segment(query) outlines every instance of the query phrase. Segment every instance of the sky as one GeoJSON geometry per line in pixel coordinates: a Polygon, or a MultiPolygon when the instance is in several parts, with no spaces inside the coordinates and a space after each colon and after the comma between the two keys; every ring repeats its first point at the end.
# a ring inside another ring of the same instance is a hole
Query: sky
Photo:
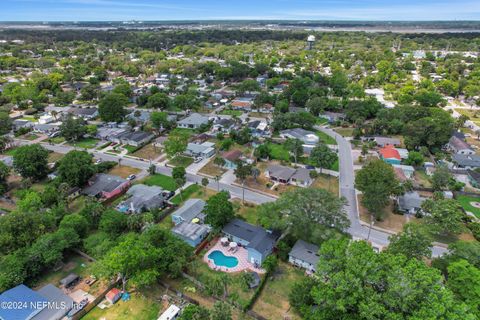
{"type": "Polygon", "coordinates": [[[277,19],[292,20],[428,20],[480,20],[480,0],[346,0],[168,0],[0,0],[0,21],[113,21],[136,20],[250,20],[273,20],[277,19]]]}

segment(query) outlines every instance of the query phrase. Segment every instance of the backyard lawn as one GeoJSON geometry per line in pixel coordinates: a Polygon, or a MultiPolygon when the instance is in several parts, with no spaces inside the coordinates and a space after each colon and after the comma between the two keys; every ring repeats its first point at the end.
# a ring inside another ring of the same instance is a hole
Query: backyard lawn
{"type": "Polygon", "coordinates": [[[69,143],[70,145],[86,149],[90,149],[96,147],[97,143],[101,140],[93,138],[92,138],[84,138],[74,143],[69,143]]]}
{"type": "Polygon", "coordinates": [[[169,161],[168,164],[175,167],[182,167],[186,168],[187,167],[191,164],[193,163],[194,159],[190,157],[182,156],[179,155],[169,161]]]}
{"type": "Polygon", "coordinates": [[[156,290],[149,289],[144,291],[131,293],[131,297],[129,301],[124,301],[120,300],[114,305],[109,308],[101,309],[98,306],[93,309],[81,319],[86,320],[121,320],[125,319],[146,320],[153,320],[157,319],[161,310],[162,306],[159,301],[162,295],[161,288],[156,288],[156,290]]]}
{"type": "Polygon", "coordinates": [[[171,202],[174,204],[179,205],[183,202],[189,199],[192,195],[196,193],[200,190],[203,192],[203,187],[200,186],[196,184],[192,184],[186,188],[181,192],[181,195],[179,194],[172,198],[171,202]]]}
{"type": "Polygon", "coordinates": [[[49,163],[53,163],[58,161],[64,157],[64,154],[54,152],[50,152],[48,156],[48,161],[49,163]]]}
{"type": "Polygon", "coordinates": [[[480,218],[480,209],[475,207],[470,203],[473,202],[480,202],[480,197],[476,197],[463,195],[459,195],[458,197],[457,195],[457,200],[462,206],[464,210],[472,213],[478,218],[480,218]]]}
{"type": "Polygon", "coordinates": [[[142,171],[140,169],[122,165],[117,165],[111,169],[108,173],[112,175],[115,175],[124,178],[124,179],[128,177],[129,175],[134,174],[136,175],[137,174],[142,171]]]}
{"type": "Polygon", "coordinates": [[[253,310],[264,317],[270,319],[301,319],[297,313],[291,309],[288,297],[294,284],[300,281],[304,277],[304,271],[296,268],[284,262],[280,262],[272,277],[268,279],[259,297],[253,306],[253,310]]]}
{"type": "Polygon", "coordinates": [[[268,145],[271,152],[270,153],[272,159],[290,162],[290,154],[287,149],[283,145],[279,144],[269,143],[268,145]]]}
{"type": "Polygon", "coordinates": [[[177,190],[175,180],[171,177],[165,175],[159,174],[155,174],[146,178],[141,182],[143,183],[150,186],[159,186],[166,190],[171,191],[177,190]]]}
{"type": "Polygon", "coordinates": [[[258,207],[253,204],[248,203],[242,204],[242,201],[239,199],[234,199],[232,202],[234,206],[234,209],[236,213],[236,215],[240,217],[249,223],[256,225],[258,224],[258,217],[257,208],[258,207]]]}

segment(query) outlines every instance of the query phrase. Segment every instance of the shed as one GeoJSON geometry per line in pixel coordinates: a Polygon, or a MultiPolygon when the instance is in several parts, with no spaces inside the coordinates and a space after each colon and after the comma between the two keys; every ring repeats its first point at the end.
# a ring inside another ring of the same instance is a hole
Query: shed
{"type": "Polygon", "coordinates": [[[122,294],[122,292],[117,288],[112,288],[106,295],[106,300],[113,304],[114,304],[121,298],[122,294]]]}

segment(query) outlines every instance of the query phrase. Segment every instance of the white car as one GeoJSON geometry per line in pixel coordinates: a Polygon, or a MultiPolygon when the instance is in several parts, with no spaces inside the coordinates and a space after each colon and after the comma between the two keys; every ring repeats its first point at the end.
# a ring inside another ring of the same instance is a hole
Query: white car
{"type": "Polygon", "coordinates": [[[97,159],[95,162],[95,164],[99,164],[103,161],[101,159],[97,159]]]}
{"type": "Polygon", "coordinates": [[[194,163],[198,163],[202,161],[204,159],[200,157],[199,157],[194,159],[194,163]]]}
{"type": "Polygon", "coordinates": [[[127,180],[131,180],[130,181],[135,179],[136,177],[136,175],[132,174],[128,176],[127,179],[127,180]]]}

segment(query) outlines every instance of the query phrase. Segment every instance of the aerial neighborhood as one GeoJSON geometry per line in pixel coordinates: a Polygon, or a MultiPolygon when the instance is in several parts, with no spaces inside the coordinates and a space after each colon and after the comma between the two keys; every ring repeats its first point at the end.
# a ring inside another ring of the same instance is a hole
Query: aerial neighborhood
{"type": "Polygon", "coordinates": [[[0,31],[0,280],[0,303],[13,304],[19,301],[41,301],[19,311],[0,307],[0,319],[186,319],[480,319],[480,91],[480,38],[466,34],[427,36],[389,33],[323,32],[296,30],[202,29],[129,29],[127,23],[115,31],[63,29],[15,33],[13,28],[0,31]],[[48,302],[63,305],[60,309],[47,308],[48,302]],[[408,299],[399,299],[408,290],[408,299]]]}

